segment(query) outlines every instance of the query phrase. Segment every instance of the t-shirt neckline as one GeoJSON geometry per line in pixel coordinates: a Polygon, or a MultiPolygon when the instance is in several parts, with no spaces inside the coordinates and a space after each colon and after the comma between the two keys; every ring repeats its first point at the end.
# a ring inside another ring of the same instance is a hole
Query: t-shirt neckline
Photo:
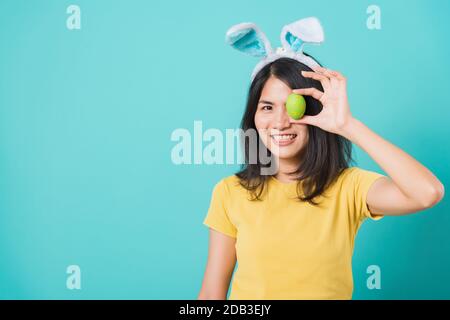
{"type": "Polygon", "coordinates": [[[271,180],[272,180],[276,183],[283,186],[287,187],[295,185],[298,183],[298,180],[296,180],[289,182],[283,182],[278,179],[274,176],[270,176],[271,180]]]}

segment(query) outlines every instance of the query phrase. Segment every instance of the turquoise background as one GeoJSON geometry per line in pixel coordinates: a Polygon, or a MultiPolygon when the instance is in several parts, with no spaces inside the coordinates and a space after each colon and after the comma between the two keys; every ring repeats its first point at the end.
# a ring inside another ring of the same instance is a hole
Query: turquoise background
{"type": "MultiPolygon", "coordinates": [[[[279,46],[279,34],[284,24],[312,15],[321,19],[325,32],[325,44],[305,48],[327,67],[339,70],[347,76],[351,109],[355,117],[426,165],[448,187],[450,176],[448,139],[450,135],[448,82],[450,47],[448,39],[450,3],[446,1],[237,1],[118,1],[94,0],[54,1],[1,0],[0,8],[0,299],[195,299],[199,291],[206,261],[208,233],[202,222],[209,204],[212,188],[218,180],[237,171],[238,165],[173,165],[170,152],[176,143],[170,140],[171,132],[179,127],[193,130],[193,120],[203,120],[203,128],[237,128],[243,112],[250,74],[257,60],[231,49],[224,42],[225,32],[231,25],[246,21],[255,22],[265,31],[274,46],[279,46]],[[66,267],[72,264],[81,266],[82,290],[66,289],[66,267]],[[381,7],[382,30],[368,30],[366,9],[372,3],[381,7]],[[66,9],[71,3],[81,7],[81,30],[68,30],[66,9]]],[[[365,222],[358,235],[354,257],[354,299],[450,298],[450,233],[449,203],[447,195],[436,207],[410,216],[365,222]],[[371,264],[380,265],[382,274],[382,290],[368,290],[366,268],[371,264]]],[[[383,172],[361,149],[355,148],[358,167],[383,172]]]]}

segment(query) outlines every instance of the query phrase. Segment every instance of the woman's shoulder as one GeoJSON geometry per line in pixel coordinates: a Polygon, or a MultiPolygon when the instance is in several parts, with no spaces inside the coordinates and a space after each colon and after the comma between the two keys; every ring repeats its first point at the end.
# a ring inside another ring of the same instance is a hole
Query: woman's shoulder
{"type": "Polygon", "coordinates": [[[339,179],[344,180],[358,172],[361,168],[354,166],[355,167],[350,167],[343,169],[339,175],[339,179]]]}
{"type": "Polygon", "coordinates": [[[219,186],[223,187],[229,190],[232,190],[237,189],[242,186],[240,184],[240,179],[234,174],[232,175],[231,175],[224,177],[218,181],[216,185],[219,186]]]}
{"type": "Polygon", "coordinates": [[[346,185],[351,184],[358,184],[365,181],[371,181],[380,177],[384,176],[383,174],[356,166],[352,166],[354,167],[349,167],[342,170],[337,179],[341,185],[344,184],[346,185]]]}
{"type": "Polygon", "coordinates": [[[218,197],[224,199],[233,199],[237,198],[246,190],[241,186],[239,178],[235,175],[231,175],[222,178],[216,182],[213,188],[213,196],[218,197]]]}
{"type": "Polygon", "coordinates": [[[360,168],[362,167],[352,166],[354,167],[349,167],[345,169],[343,173],[346,175],[355,176],[375,175],[384,175],[382,174],[371,170],[360,168]]]}

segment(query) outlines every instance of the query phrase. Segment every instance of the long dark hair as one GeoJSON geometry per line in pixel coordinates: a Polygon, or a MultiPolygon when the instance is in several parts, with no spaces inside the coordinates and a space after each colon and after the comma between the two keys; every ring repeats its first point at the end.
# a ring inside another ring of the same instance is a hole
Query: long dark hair
{"type": "MultiPolygon", "coordinates": [[[[289,173],[297,177],[297,196],[300,201],[307,201],[314,205],[319,205],[313,199],[322,194],[326,189],[352,161],[352,146],[350,141],[339,135],[327,132],[315,126],[307,125],[309,138],[304,150],[299,156],[301,160],[299,166],[295,172],[289,173]]],[[[241,129],[245,132],[249,129],[256,130],[254,119],[261,93],[265,84],[271,75],[286,83],[290,88],[304,88],[313,87],[323,91],[321,83],[312,79],[303,77],[300,71],[312,71],[309,67],[296,60],[288,58],[280,58],[268,64],[257,73],[250,86],[247,99],[246,108],[241,123],[241,129]]],[[[261,168],[265,166],[260,162],[258,151],[256,164],[249,163],[249,145],[241,141],[244,151],[245,161],[240,171],[236,175],[239,179],[240,184],[252,194],[252,200],[260,200],[265,186],[270,176],[261,174],[261,168]]],[[[305,115],[317,115],[322,109],[322,105],[318,100],[305,95],[306,106],[305,115]]],[[[271,155],[270,150],[265,149],[266,154],[271,155]]]]}

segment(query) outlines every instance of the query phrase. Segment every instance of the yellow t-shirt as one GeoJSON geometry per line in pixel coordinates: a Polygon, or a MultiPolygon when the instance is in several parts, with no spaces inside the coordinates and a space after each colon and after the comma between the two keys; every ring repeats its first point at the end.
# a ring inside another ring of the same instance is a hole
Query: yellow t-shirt
{"type": "Polygon", "coordinates": [[[236,239],[237,267],[233,276],[229,299],[351,299],[353,290],[352,268],[351,264],[356,233],[365,218],[379,219],[383,216],[373,216],[367,207],[366,196],[370,186],[377,179],[385,175],[355,167],[344,170],[337,179],[325,192],[326,198],[323,194],[315,199],[321,203],[321,208],[296,200],[296,182],[283,183],[271,176],[260,201],[249,201],[250,197],[246,189],[239,185],[239,180],[235,175],[224,178],[214,187],[209,209],[203,223],[211,228],[236,239]]]}

